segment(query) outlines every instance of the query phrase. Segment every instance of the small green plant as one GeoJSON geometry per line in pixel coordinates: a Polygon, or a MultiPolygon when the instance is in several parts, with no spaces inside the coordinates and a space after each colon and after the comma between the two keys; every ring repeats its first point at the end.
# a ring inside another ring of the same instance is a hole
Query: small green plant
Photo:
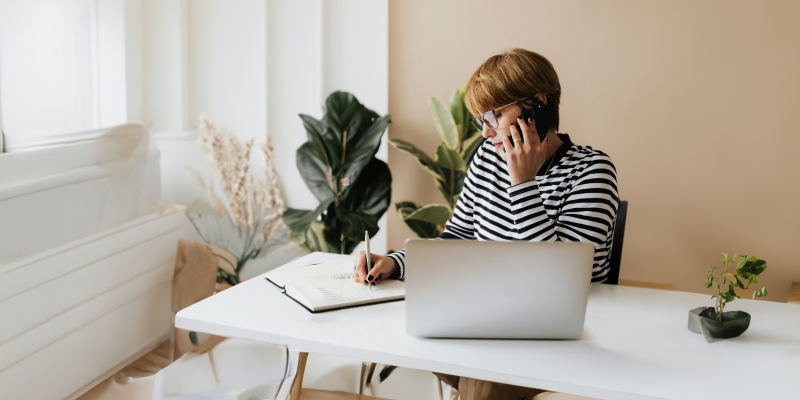
{"type": "MultiPolygon", "coordinates": [[[[716,283],[718,294],[711,296],[716,299],[715,309],[718,322],[722,322],[722,313],[727,303],[731,302],[737,298],[742,298],[734,292],[736,287],[745,290],[753,283],[758,284],[757,276],[761,274],[767,267],[766,261],[759,259],[754,255],[749,257],[745,255],[740,256],[736,255],[729,259],[726,253],[720,253],[723,255],[722,264],[724,267],[719,269],[714,266],[710,266],[705,287],[709,288],[716,283]],[[729,268],[731,264],[735,264],[735,268],[733,272],[729,272],[729,268]],[[728,286],[728,290],[723,292],[722,288],[726,283],[728,286]],[[714,274],[715,270],[719,272],[719,276],[715,278],[714,274]],[[747,280],[747,285],[743,284],[740,278],[747,280]],[[736,260],[738,256],[740,260],[736,260]]],[[[754,292],[753,298],[767,296],[767,291],[764,286],[761,289],[754,292]]]]}

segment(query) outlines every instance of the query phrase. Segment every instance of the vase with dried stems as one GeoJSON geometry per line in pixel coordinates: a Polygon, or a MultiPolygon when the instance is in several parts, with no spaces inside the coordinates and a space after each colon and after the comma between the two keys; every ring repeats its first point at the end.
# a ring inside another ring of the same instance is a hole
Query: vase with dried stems
{"type": "Polygon", "coordinates": [[[228,251],[235,259],[229,264],[221,260],[216,282],[226,281],[232,285],[238,284],[240,272],[247,261],[265,255],[276,243],[274,236],[286,236],[287,229],[281,220],[285,207],[274,165],[271,138],[267,135],[265,143],[260,146],[264,153],[266,161],[263,175],[254,173],[250,165],[250,152],[254,144],[254,138],[243,144],[232,132],[222,133],[206,115],[200,115],[198,144],[208,152],[208,162],[212,175],[207,184],[198,171],[187,163],[186,168],[208,195],[212,204],[200,199],[187,208],[186,215],[204,242],[228,251]]]}

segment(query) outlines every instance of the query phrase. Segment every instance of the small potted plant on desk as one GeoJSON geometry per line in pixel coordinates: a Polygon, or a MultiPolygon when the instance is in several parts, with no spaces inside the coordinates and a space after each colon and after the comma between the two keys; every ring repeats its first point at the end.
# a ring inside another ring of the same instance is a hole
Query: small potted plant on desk
{"type": "MultiPolygon", "coordinates": [[[[716,339],[723,339],[737,337],[748,329],[751,317],[748,313],[741,311],[724,311],[726,304],[740,297],[735,291],[737,287],[746,291],[752,283],[758,284],[757,276],[761,274],[767,267],[766,261],[753,257],[735,255],[729,259],[727,254],[722,253],[723,257],[722,263],[723,267],[719,269],[714,266],[710,266],[705,287],[709,288],[716,283],[718,294],[712,296],[716,301],[715,307],[701,307],[693,309],[689,313],[688,329],[696,333],[701,334],[710,342],[716,339]],[[723,291],[723,285],[728,285],[727,290],[723,291]],[[747,284],[742,283],[742,279],[747,279],[747,284]],[[719,272],[719,276],[715,277],[715,272],[719,272]],[[733,271],[728,270],[733,267],[733,271]]],[[[754,292],[753,298],[766,296],[768,290],[764,287],[754,292]]]]}

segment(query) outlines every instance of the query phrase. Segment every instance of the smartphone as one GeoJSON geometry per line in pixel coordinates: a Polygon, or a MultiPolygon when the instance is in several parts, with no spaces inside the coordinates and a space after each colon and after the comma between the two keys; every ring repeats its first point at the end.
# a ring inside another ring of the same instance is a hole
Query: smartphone
{"type": "MultiPolygon", "coordinates": [[[[525,121],[528,121],[528,119],[533,118],[540,141],[543,141],[547,134],[555,118],[555,114],[554,110],[537,99],[533,98],[532,100],[532,107],[524,109],[520,117],[525,121]]],[[[516,130],[521,133],[522,131],[518,123],[515,122],[516,130]]],[[[511,138],[512,146],[515,144],[511,138]]]]}

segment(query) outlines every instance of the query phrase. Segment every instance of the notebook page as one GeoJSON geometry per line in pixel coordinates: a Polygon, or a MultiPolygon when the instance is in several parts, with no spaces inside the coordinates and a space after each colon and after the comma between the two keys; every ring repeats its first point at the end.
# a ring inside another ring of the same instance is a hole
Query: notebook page
{"type": "Polygon", "coordinates": [[[291,295],[296,291],[315,309],[320,309],[359,304],[366,304],[389,299],[401,298],[405,297],[405,286],[403,282],[395,280],[385,280],[376,284],[372,289],[363,284],[355,282],[352,278],[346,279],[332,279],[327,275],[320,278],[294,280],[287,283],[287,294],[291,295]]]}
{"type": "Polygon", "coordinates": [[[318,264],[288,269],[273,270],[265,274],[265,277],[280,287],[284,287],[288,281],[300,279],[308,280],[309,279],[333,279],[338,276],[342,276],[353,271],[354,261],[352,258],[339,261],[334,261],[318,264]]]}

